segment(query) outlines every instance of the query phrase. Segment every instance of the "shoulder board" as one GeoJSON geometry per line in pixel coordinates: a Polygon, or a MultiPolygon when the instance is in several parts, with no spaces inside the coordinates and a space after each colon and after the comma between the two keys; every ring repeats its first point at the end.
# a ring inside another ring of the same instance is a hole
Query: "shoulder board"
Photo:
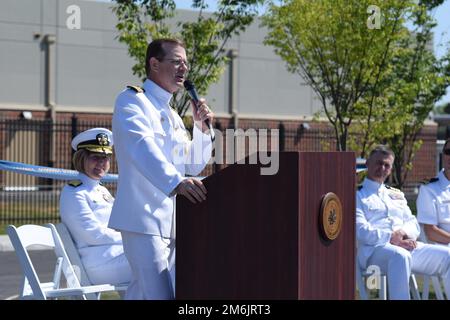
{"type": "Polygon", "coordinates": [[[129,85],[128,87],[127,85],[127,88],[132,90],[136,92],[137,93],[142,93],[146,91],[142,88],[138,86],[133,86],[129,85]]]}
{"type": "Polygon", "coordinates": [[[362,189],[363,187],[363,185],[358,185],[357,188],[358,191],[362,189]]]}
{"type": "Polygon", "coordinates": [[[432,183],[440,180],[439,179],[438,177],[437,177],[432,178],[427,180],[425,180],[420,183],[424,184],[427,184],[432,183]]]}
{"type": "Polygon", "coordinates": [[[389,191],[397,192],[401,193],[402,191],[399,189],[386,185],[385,185],[387,189],[391,190],[389,191]]]}
{"type": "Polygon", "coordinates": [[[82,183],[80,180],[73,180],[71,181],[67,184],[73,187],[77,187],[83,184],[82,183]]]}

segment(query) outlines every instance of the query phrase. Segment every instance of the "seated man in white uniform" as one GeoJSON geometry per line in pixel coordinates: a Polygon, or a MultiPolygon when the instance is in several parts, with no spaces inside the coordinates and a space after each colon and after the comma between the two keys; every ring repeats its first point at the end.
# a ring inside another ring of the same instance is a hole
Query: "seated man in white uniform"
{"type": "Polygon", "coordinates": [[[113,143],[111,130],[101,128],[93,128],[77,135],[72,141],[72,148],[76,151],[73,156],[73,162],[75,169],[81,173],[81,179],[71,182],[63,188],[60,198],[60,208],[61,220],[68,228],[76,244],[88,277],[92,284],[119,284],[131,282],[131,270],[123,249],[121,233],[107,227],[114,199],[106,188],[100,184],[100,179],[107,174],[110,168],[110,161],[113,143]]]}
{"type": "Polygon", "coordinates": [[[423,224],[423,229],[428,240],[435,243],[446,245],[450,244],[450,164],[450,139],[445,142],[443,147],[442,160],[443,169],[439,173],[437,177],[432,179],[420,187],[419,194],[417,200],[417,218],[419,223],[423,224]]]}
{"type": "Polygon", "coordinates": [[[356,224],[356,234],[358,242],[358,262],[362,268],[367,268],[371,265],[377,265],[382,272],[387,274],[388,288],[388,299],[395,299],[406,300],[410,299],[409,290],[409,279],[412,271],[429,275],[441,275],[444,279],[446,295],[450,294],[450,248],[442,246],[427,244],[416,241],[420,231],[418,223],[408,206],[404,195],[401,191],[383,184],[391,172],[394,159],[394,153],[385,146],[378,146],[370,153],[367,163],[367,176],[357,193],[356,224]]]}

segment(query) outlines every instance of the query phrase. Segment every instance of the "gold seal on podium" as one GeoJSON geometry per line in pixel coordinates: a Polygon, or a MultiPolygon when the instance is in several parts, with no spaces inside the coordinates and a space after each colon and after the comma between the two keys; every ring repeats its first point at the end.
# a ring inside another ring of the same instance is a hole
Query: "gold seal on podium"
{"type": "Polygon", "coordinates": [[[323,198],[321,205],[320,213],[319,218],[319,224],[324,237],[328,240],[333,240],[337,238],[341,230],[342,224],[342,207],[341,202],[339,198],[335,193],[329,192],[323,198]]]}

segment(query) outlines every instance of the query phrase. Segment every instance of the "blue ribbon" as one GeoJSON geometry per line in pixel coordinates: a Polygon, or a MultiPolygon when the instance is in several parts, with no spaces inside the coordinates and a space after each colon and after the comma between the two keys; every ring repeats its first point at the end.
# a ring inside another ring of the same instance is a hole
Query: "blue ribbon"
{"type": "MultiPolygon", "coordinates": [[[[9,171],[45,178],[53,179],[58,180],[73,180],[80,179],[80,172],[73,170],[65,169],[49,167],[27,164],[16,162],[0,160],[0,170],[4,170],[9,171]]],[[[100,180],[103,182],[109,182],[116,183],[118,179],[118,174],[107,174],[100,180]]],[[[366,170],[365,159],[358,158],[357,160],[356,171],[357,173],[366,170]]]]}
{"type": "MultiPolygon", "coordinates": [[[[53,179],[58,180],[73,180],[80,179],[80,174],[78,171],[65,169],[40,166],[15,162],[10,161],[0,160],[0,170],[4,170],[9,171],[45,178],[53,179]]],[[[118,178],[118,174],[107,174],[100,180],[103,182],[117,182],[118,178]]]]}

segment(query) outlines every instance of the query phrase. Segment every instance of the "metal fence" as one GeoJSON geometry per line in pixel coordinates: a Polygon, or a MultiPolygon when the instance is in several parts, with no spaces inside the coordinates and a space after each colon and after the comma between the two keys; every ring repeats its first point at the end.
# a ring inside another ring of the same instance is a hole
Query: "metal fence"
{"type": "MultiPolygon", "coordinates": [[[[97,127],[111,128],[111,120],[97,121],[81,119],[75,113],[70,119],[53,122],[47,119],[38,120],[14,119],[0,118],[0,159],[38,165],[69,169],[73,168],[71,161],[73,152],[70,145],[72,137],[78,133],[90,128],[97,127]]],[[[41,178],[4,171],[0,171],[0,224],[18,224],[31,223],[40,224],[59,221],[59,199],[60,191],[66,182],[62,181],[41,178]]],[[[280,124],[275,126],[272,122],[272,127],[278,130],[278,137],[279,151],[330,151],[335,150],[336,142],[332,130],[323,126],[313,127],[308,125],[290,124],[280,124]]],[[[222,138],[216,139],[216,150],[221,149],[225,155],[230,148],[234,148],[236,153],[248,155],[250,149],[248,136],[243,145],[227,146],[227,131],[224,127],[222,138]]],[[[231,163],[209,164],[200,175],[207,176],[225,167],[231,163]]],[[[114,156],[113,155],[110,173],[117,173],[117,168],[114,156]]],[[[108,184],[107,187],[114,196],[116,189],[115,184],[108,184]]],[[[243,128],[244,133],[249,133],[249,127],[253,123],[247,123],[248,128],[243,128]]],[[[271,143],[270,130],[267,142],[269,149],[271,143]]],[[[258,133],[262,128],[250,128],[258,133]]]]}
{"type": "MultiPolygon", "coordinates": [[[[82,120],[74,116],[72,118],[64,121],[53,122],[47,119],[37,120],[15,119],[0,118],[0,159],[5,160],[45,166],[69,169],[73,168],[71,161],[73,152],[70,145],[72,137],[78,133],[93,127],[111,127],[111,121],[98,121],[82,120]]],[[[0,224],[20,224],[31,223],[40,224],[59,221],[59,197],[60,191],[66,182],[5,171],[0,171],[0,224]]],[[[113,157],[111,173],[116,173],[116,163],[113,157]]],[[[115,185],[108,185],[109,190],[115,191],[115,185]]]]}

